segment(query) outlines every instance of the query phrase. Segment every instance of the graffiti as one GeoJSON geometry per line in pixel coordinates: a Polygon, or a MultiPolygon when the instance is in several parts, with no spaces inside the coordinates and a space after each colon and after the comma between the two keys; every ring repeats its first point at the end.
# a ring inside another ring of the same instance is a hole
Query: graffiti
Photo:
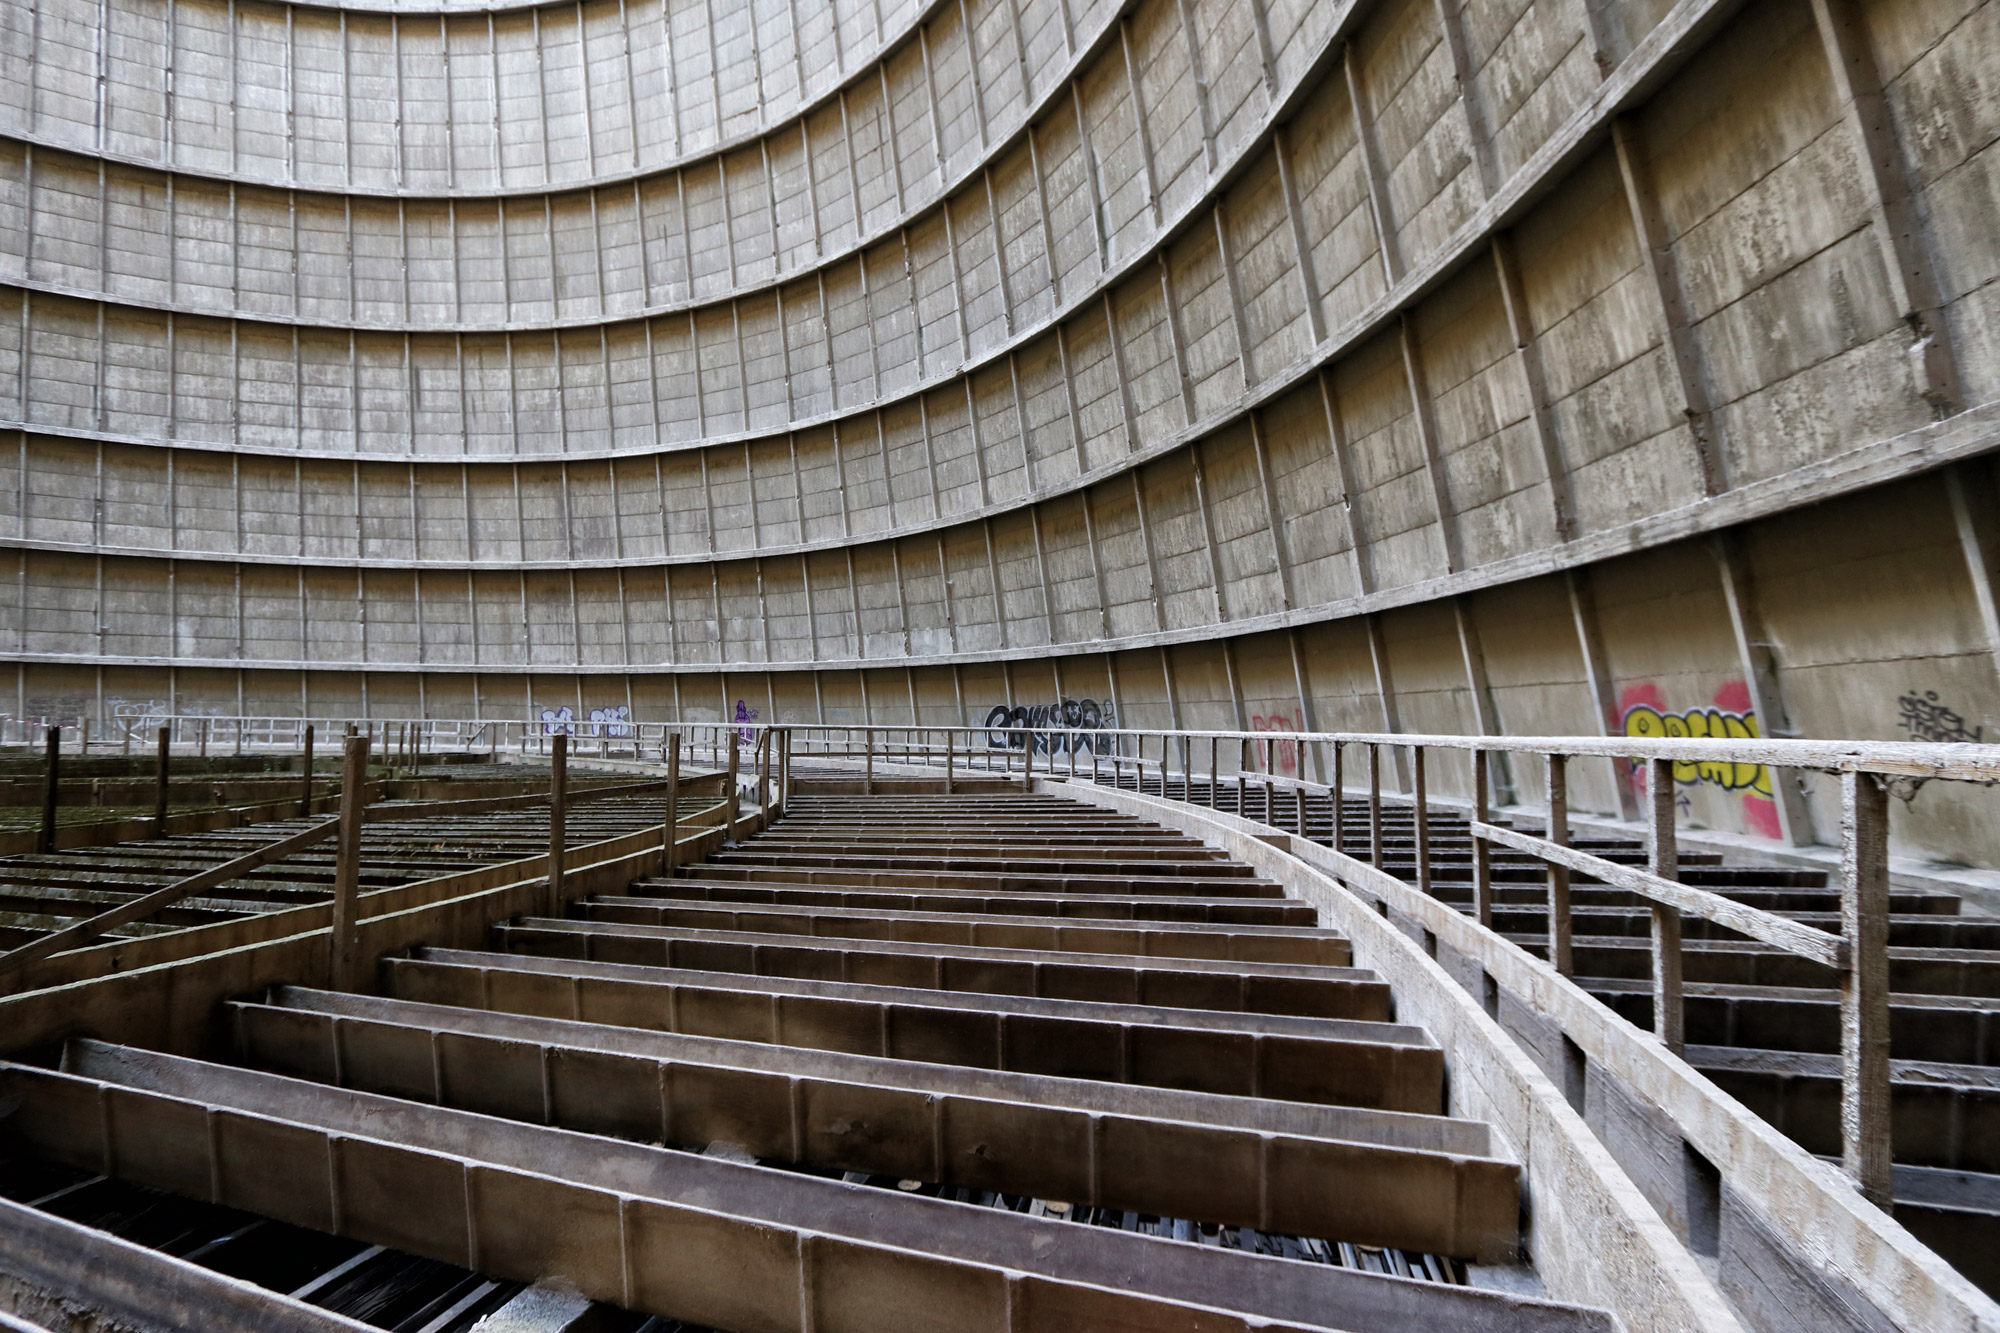
{"type": "Polygon", "coordinates": [[[746,700],[738,699],[735,705],[734,721],[739,727],[739,738],[743,744],[755,744],[756,732],[749,724],[755,723],[759,716],[758,710],[748,707],[746,700]]]}
{"type": "Polygon", "coordinates": [[[120,735],[133,736],[152,731],[168,717],[169,707],[167,700],[153,699],[141,701],[129,701],[119,696],[108,696],[105,702],[112,726],[120,735]]]}
{"type": "Polygon", "coordinates": [[[626,705],[613,707],[592,709],[589,714],[590,734],[611,737],[631,737],[635,732],[629,722],[630,710],[626,705]]]}
{"type": "MultiPolygon", "coordinates": [[[[121,696],[106,696],[105,707],[114,734],[134,737],[149,735],[171,715],[169,701],[157,698],[140,701],[128,700],[121,696]]],[[[182,705],[179,710],[181,716],[203,717],[225,717],[224,710],[217,706],[201,707],[182,705]]]]}
{"type": "MultiPolygon", "coordinates": [[[[1258,767],[1263,771],[1282,774],[1294,774],[1298,773],[1300,748],[1298,741],[1256,741],[1258,767]]],[[[1292,718],[1280,713],[1268,715],[1251,715],[1250,730],[1261,732],[1292,732],[1305,730],[1303,714],[1296,711],[1292,718]]]]}
{"type": "Polygon", "coordinates": [[[1914,741],[1941,742],[1977,742],[1982,739],[1983,727],[1968,729],[1963,716],[1940,703],[1937,691],[1926,691],[1920,695],[1914,691],[1899,697],[1900,718],[1898,723],[1914,741]]]}
{"type": "MultiPolygon", "coordinates": [[[[1648,739],[1753,739],[1759,736],[1754,713],[1731,713],[1715,708],[1687,710],[1681,713],[1663,713],[1651,706],[1641,705],[1628,710],[1623,723],[1626,736],[1648,739]]],[[[1771,794],[1769,770],[1761,765],[1712,762],[1677,762],[1674,766],[1675,781],[1685,784],[1711,783],[1728,791],[1751,791],[1767,797],[1771,794]]]]}
{"type": "Polygon", "coordinates": [[[571,706],[565,705],[558,708],[540,710],[539,719],[543,735],[629,737],[636,734],[630,720],[629,705],[590,709],[586,719],[580,720],[571,706]]]}
{"type": "Polygon", "coordinates": [[[1090,737],[1079,734],[1116,728],[1113,708],[1094,699],[1064,699],[1056,703],[1032,705],[995,704],[988,710],[981,725],[987,729],[987,744],[990,749],[1024,749],[1030,737],[1015,729],[1030,730],[1037,754],[1092,753],[1107,755],[1113,752],[1113,737],[1101,735],[1090,737]]]}
{"type": "MultiPolygon", "coordinates": [[[[1755,739],[1761,735],[1746,684],[1738,681],[1719,689],[1711,707],[1670,712],[1657,685],[1630,686],[1621,697],[1621,729],[1626,736],[1647,739],[1755,739]]],[[[1693,761],[1673,764],[1674,781],[1681,786],[1713,785],[1728,793],[1742,794],[1744,819],[1758,832],[1772,838],[1781,837],[1770,770],[1764,765],[1693,761]]],[[[1635,763],[1632,774],[1634,786],[1644,788],[1645,768],[1635,763]]],[[[1683,797],[1678,802],[1684,811],[1692,806],[1683,797]]]]}

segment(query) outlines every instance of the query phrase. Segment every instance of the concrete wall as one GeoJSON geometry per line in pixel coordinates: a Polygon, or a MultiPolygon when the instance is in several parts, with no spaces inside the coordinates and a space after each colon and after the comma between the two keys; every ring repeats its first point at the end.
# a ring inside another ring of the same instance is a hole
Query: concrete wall
{"type": "MultiPolygon", "coordinates": [[[[1935,740],[2000,726],[1999,490],[1980,455],[2000,444],[1993,147],[2000,130],[2000,6],[1941,3],[1312,3],[1307,0],[992,0],[929,4],[660,3],[376,12],[188,0],[173,7],[0,3],[0,582],[0,652],[17,663],[12,712],[118,721],[159,709],[501,716],[624,707],[635,720],[722,717],[979,723],[993,704],[1095,698],[1125,724],[1568,733],[1656,726],[1935,740]]],[[[1804,841],[1830,828],[1828,792],[1783,801],[1782,774],[1691,774],[1687,817],[1708,826],[1804,841]]],[[[1925,792],[1896,820],[1906,850],[1992,865],[2000,840],[1949,793],[1925,792]]],[[[1580,764],[1575,800],[1616,810],[1614,774],[1580,764]]]]}

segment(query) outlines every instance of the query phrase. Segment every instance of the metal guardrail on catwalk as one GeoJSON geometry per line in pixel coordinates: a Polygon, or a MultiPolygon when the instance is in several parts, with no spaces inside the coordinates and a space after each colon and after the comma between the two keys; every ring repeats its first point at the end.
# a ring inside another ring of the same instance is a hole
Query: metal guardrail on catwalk
{"type": "MultiPolygon", "coordinates": [[[[683,753],[734,773],[740,745],[757,746],[758,793],[770,790],[781,813],[795,758],[857,763],[870,786],[878,764],[939,769],[948,785],[961,775],[1027,780],[1040,776],[1155,788],[1167,799],[1215,808],[1219,792],[1232,789],[1234,810],[1247,813],[1256,797],[1263,824],[1304,835],[1306,802],[1338,791],[1363,807],[1372,864],[1383,863],[1385,804],[1412,811],[1415,885],[1428,894],[1437,862],[1427,775],[1438,752],[1468,755],[1473,779],[1470,825],[1474,915],[1492,925],[1494,848],[1525,854],[1541,864],[1547,887],[1548,960],[1559,974],[1572,975],[1570,879],[1578,874],[1639,896],[1650,908],[1654,1035],[1677,1054],[1683,1045],[1682,920],[1691,915],[1836,972],[1840,999],[1843,1162],[1865,1194],[1881,1203],[1890,1199],[1889,924],[1889,780],[1914,779],[1980,783],[2000,782],[2000,746],[1849,741],[1522,737],[1303,732],[1283,734],[1320,780],[1284,778],[1259,770],[1271,733],[1059,727],[802,726],[730,721],[666,723],[558,719],[323,719],[180,715],[145,718],[161,747],[263,752],[301,750],[314,730],[353,729],[364,742],[380,735],[379,762],[418,762],[423,755],[454,750],[555,758],[569,754],[651,763],[683,753]],[[1841,790],[1840,930],[1837,934],[1678,881],[1674,768],[1688,765],[1746,765],[1830,776],[1841,790]],[[1625,865],[1571,844],[1568,771],[1578,758],[1628,764],[1645,796],[1646,865],[1625,865]],[[1543,823],[1536,834],[1493,816],[1492,775],[1503,759],[1539,765],[1549,798],[1539,811],[1512,805],[1509,814],[1543,823]],[[1384,755],[1397,758],[1400,790],[1384,791],[1384,755]]],[[[82,719],[67,732],[85,752],[129,749],[135,726],[93,743],[82,719]]],[[[37,740],[56,729],[9,718],[0,722],[0,743],[37,740]]],[[[1333,846],[1340,847],[1349,817],[1344,801],[1331,801],[1333,846]]]]}
{"type": "MultiPolygon", "coordinates": [[[[1548,961],[1563,977],[1573,976],[1570,880],[1577,874],[1634,894],[1650,907],[1654,1036],[1678,1055],[1683,1048],[1683,917],[1697,917],[1837,973],[1840,1007],[1842,1164],[1866,1196],[1885,1206],[1891,1198],[1889,1006],[1889,782],[1897,778],[1983,783],[2000,782],[2000,746],[1826,741],[1457,736],[1366,733],[1286,733],[1282,740],[1317,758],[1318,783],[1258,771],[1257,749],[1273,741],[1271,733],[1178,730],[786,727],[778,750],[786,772],[794,754],[859,762],[870,785],[877,762],[943,766],[947,784],[960,772],[1053,777],[1153,788],[1166,799],[1216,808],[1219,792],[1231,792],[1235,812],[1259,809],[1258,823],[1305,837],[1307,798],[1364,800],[1370,864],[1383,865],[1385,803],[1412,810],[1415,887],[1428,895],[1438,860],[1430,825],[1438,809],[1428,792],[1427,772],[1438,751],[1468,755],[1473,781],[1470,824],[1474,913],[1482,926],[1492,927],[1494,848],[1524,853],[1541,863],[1547,886],[1548,961]],[[1841,792],[1840,928],[1837,934],[1678,881],[1674,769],[1689,765],[1745,765],[1829,775],[1841,792]],[[1625,865],[1570,844],[1569,763],[1587,757],[1632,765],[1645,794],[1646,866],[1625,865]],[[1549,799],[1538,812],[1515,805],[1509,814],[1542,820],[1538,835],[1494,817],[1491,776],[1502,756],[1541,766],[1549,799]],[[1383,756],[1405,758],[1406,793],[1384,793],[1383,756]]],[[[1331,800],[1331,846],[1341,848],[1348,815],[1342,800],[1331,800]]]]}
{"type": "MultiPolygon", "coordinates": [[[[559,914],[565,901],[566,815],[571,806],[584,802],[657,793],[663,798],[660,844],[667,874],[674,868],[683,819],[680,807],[681,746],[679,734],[671,734],[664,745],[666,778],[571,790],[567,777],[568,736],[558,734],[548,746],[550,790],[502,797],[375,803],[369,776],[372,743],[366,734],[345,737],[338,815],[48,933],[0,955],[0,976],[100,939],[109,933],[153,917],[188,898],[332,839],[337,844],[332,899],[331,974],[338,989],[357,989],[363,965],[359,942],[362,825],[383,820],[403,821],[474,816],[545,806],[550,813],[544,906],[559,914]]],[[[727,776],[721,801],[712,809],[730,841],[736,840],[744,794],[739,781],[740,741],[733,729],[716,743],[727,776]]],[[[755,742],[750,802],[766,821],[780,808],[771,799],[770,732],[755,742]]],[[[50,726],[46,735],[44,842],[52,844],[61,732],[50,726]]],[[[302,816],[311,814],[314,727],[306,724],[301,730],[303,771],[302,816]]],[[[164,825],[168,730],[163,725],[159,737],[159,811],[153,823],[164,825]]]]}

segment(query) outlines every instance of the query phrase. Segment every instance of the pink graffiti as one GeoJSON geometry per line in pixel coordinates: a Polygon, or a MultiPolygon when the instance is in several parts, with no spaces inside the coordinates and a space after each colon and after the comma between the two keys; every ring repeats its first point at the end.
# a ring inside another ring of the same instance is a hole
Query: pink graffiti
{"type": "MultiPolygon", "coordinates": [[[[1296,775],[1299,767],[1299,742],[1290,740],[1276,742],[1262,741],[1255,742],[1255,763],[1261,771],[1290,775],[1296,775]]],[[[1251,715],[1251,730],[1261,732],[1303,732],[1305,728],[1302,711],[1294,710],[1292,717],[1279,713],[1267,715],[1251,715]]]]}

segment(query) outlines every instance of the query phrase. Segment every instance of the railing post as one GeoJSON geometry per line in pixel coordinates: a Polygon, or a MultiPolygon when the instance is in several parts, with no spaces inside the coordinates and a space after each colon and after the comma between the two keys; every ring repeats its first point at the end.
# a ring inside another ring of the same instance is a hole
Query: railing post
{"type": "Polygon", "coordinates": [[[663,873],[671,878],[677,869],[678,853],[678,816],[681,737],[676,731],[670,738],[663,737],[663,748],[666,753],[667,777],[667,803],[666,816],[663,822],[663,873]]]}
{"type": "Polygon", "coordinates": [[[1369,803],[1371,863],[1376,869],[1383,869],[1384,847],[1381,790],[1381,764],[1380,745],[1373,743],[1367,745],[1368,757],[1369,803]]]}
{"type": "MultiPolygon", "coordinates": [[[[1657,1038],[1675,1055],[1684,1055],[1684,1023],[1682,921],[1680,910],[1670,905],[1654,901],[1650,904],[1653,963],[1653,1029],[1657,1038]]],[[[1677,879],[1676,797],[1673,761],[1655,759],[1647,762],[1648,869],[1663,879],[1677,879]]]]}
{"type": "Polygon", "coordinates": [[[1842,1100],[1841,1125],[1843,1166],[1866,1199],[1887,1210],[1893,1200],[1888,931],[1889,924],[1888,799],[1886,784],[1875,775],[1849,770],[1842,773],[1842,929],[1849,948],[1849,964],[1841,979],[1842,1100]]]}
{"type": "Polygon", "coordinates": [[[566,840],[566,814],[567,792],[566,766],[568,734],[559,734],[553,738],[551,753],[550,824],[547,888],[543,914],[555,918],[563,913],[566,840]]]}
{"type": "Polygon", "coordinates": [[[312,800],[315,732],[312,725],[308,724],[303,729],[303,763],[301,797],[301,818],[310,816],[312,800]]]}
{"type": "Polygon", "coordinates": [[[330,980],[333,990],[353,992],[361,989],[358,899],[363,814],[367,801],[367,775],[370,744],[366,738],[350,737],[345,746],[336,843],[336,859],[330,947],[330,980]]]}
{"type": "Polygon", "coordinates": [[[1331,803],[1331,817],[1330,846],[1337,852],[1343,851],[1344,829],[1343,792],[1344,782],[1344,745],[1336,739],[1332,744],[1330,799],[1331,803]]]}
{"type": "MultiPolygon", "coordinates": [[[[1573,973],[1570,873],[1568,867],[1550,863],[1547,868],[1548,901],[1549,961],[1560,975],[1569,976],[1573,973]]],[[[1547,778],[1549,809],[1547,839],[1565,847],[1569,840],[1567,807],[1566,755],[1552,754],[1547,757],[1547,778]]]]}
{"type": "Polygon", "coordinates": [[[953,794],[953,779],[955,736],[948,728],[945,733],[945,765],[944,786],[945,794],[949,795],[953,794]]]}
{"type": "Polygon", "coordinates": [[[873,795],[874,747],[873,743],[874,735],[873,729],[864,729],[864,794],[873,795]]]}
{"type": "Polygon", "coordinates": [[[1413,848],[1415,857],[1417,889],[1423,895],[1430,896],[1432,889],[1432,874],[1429,823],[1427,805],[1427,774],[1425,749],[1421,746],[1411,746],[1414,811],[1413,848]]]}
{"type": "Polygon", "coordinates": [[[205,760],[207,752],[209,728],[207,716],[202,716],[198,722],[198,758],[205,760]]]}
{"type": "Polygon", "coordinates": [[[1239,818],[1248,819],[1247,793],[1248,789],[1247,776],[1250,764],[1250,742],[1246,739],[1239,739],[1239,765],[1236,777],[1236,802],[1235,813],[1239,818]]]}
{"type": "Polygon", "coordinates": [[[55,849],[56,814],[59,800],[60,738],[60,726],[50,726],[45,729],[45,767],[41,819],[37,842],[37,852],[52,853],[55,849]]]}
{"type": "Polygon", "coordinates": [[[163,726],[160,730],[160,758],[154,767],[154,778],[152,782],[152,823],[157,834],[166,819],[166,752],[174,741],[174,728],[163,726]]]}
{"type": "Polygon", "coordinates": [[[771,742],[773,733],[768,729],[760,734],[757,750],[758,755],[756,775],[760,827],[768,827],[771,821],[770,808],[769,783],[771,764],[771,742]]]}
{"type": "MultiPolygon", "coordinates": [[[[1471,846],[1474,887],[1474,913],[1480,925],[1490,928],[1492,924],[1492,845],[1474,829],[1471,846]]],[[[1489,770],[1485,751],[1473,751],[1474,804],[1473,819],[1476,824],[1487,824],[1491,822],[1489,770]]]]}
{"type": "Polygon", "coordinates": [[[1218,764],[1218,738],[1212,735],[1209,739],[1209,778],[1207,794],[1207,805],[1212,810],[1216,809],[1218,764]]]}
{"type": "Polygon", "coordinates": [[[777,813],[780,818],[784,817],[788,807],[790,791],[790,774],[792,747],[792,732],[788,728],[780,734],[778,759],[779,763],[777,789],[777,813]]]}
{"type": "Polygon", "coordinates": [[[740,734],[735,727],[731,726],[728,733],[726,790],[725,797],[727,821],[726,842],[734,845],[738,840],[738,825],[740,814],[740,800],[737,785],[740,768],[740,734]]]}
{"type": "Polygon", "coordinates": [[[1030,729],[1024,732],[1024,791],[1032,791],[1032,782],[1033,760],[1035,748],[1035,733],[1030,729]]]}

